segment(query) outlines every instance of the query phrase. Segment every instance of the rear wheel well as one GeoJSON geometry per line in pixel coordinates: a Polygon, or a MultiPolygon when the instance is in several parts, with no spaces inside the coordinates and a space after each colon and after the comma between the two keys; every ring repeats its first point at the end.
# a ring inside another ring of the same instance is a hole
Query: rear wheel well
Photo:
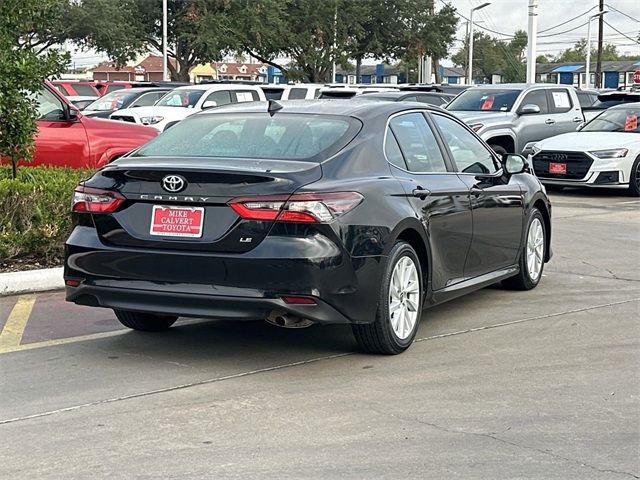
{"type": "Polygon", "coordinates": [[[515,153],[515,142],[511,137],[507,136],[499,136],[491,138],[486,142],[491,146],[497,146],[501,147],[508,153],[515,153]]]}
{"type": "Polygon", "coordinates": [[[550,251],[551,233],[551,222],[550,218],[549,213],[543,200],[539,199],[534,203],[534,207],[539,210],[543,218],[545,226],[546,236],[546,242],[545,249],[546,253],[545,257],[545,261],[549,260],[550,251]]]}
{"type": "Polygon", "coordinates": [[[410,228],[401,232],[397,239],[399,241],[405,241],[414,249],[419,259],[423,276],[423,283],[425,290],[428,280],[428,253],[421,235],[415,230],[410,228]]]}

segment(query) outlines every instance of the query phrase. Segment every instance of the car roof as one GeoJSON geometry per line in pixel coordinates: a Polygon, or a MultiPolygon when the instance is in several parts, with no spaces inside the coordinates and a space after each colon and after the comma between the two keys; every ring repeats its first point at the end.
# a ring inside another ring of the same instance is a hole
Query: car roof
{"type": "Polygon", "coordinates": [[[139,93],[155,92],[162,91],[169,91],[175,89],[175,87],[167,87],[163,86],[161,87],[138,87],[122,89],[115,90],[108,93],[113,93],[117,92],[122,94],[139,93]]]}
{"type": "Polygon", "coordinates": [[[367,93],[364,97],[387,98],[397,98],[415,96],[435,96],[439,97],[444,96],[453,98],[455,95],[450,94],[442,92],[433,91],[403,90],[401,91],[388,91],[367,93]]]}
{"type": "Polygon", "coordinates": [[[573,86],[561,84],[535,83],[502,83],[500,84],[481,84],[470,87],[470,89],[498,89],[502,90],[507,89],[518,89],[522,90],[532,88],[568,88],[573,86]]]}
{"type": "Polygon", "coordinates": [[[190,85],[178,87],[172,90],[180,91],[199,90],[211,91],[218,90],[255,90],[260,89],[258,85],[243,84],[227,83],[213,83],[209,84],[204,84],[190,85]]]}
{"type": "MultiPolygon", "coordinates": [[[[424,104],[396,102],[374,102],[353,98],[348,99],[330,99],[274,101],[282,107],[274,114],[283,113],[303,113],[315,115],[332,115],[349,116],[364,119],[381,115],[388,115],[406,110],[431,110],[451,114],[445,110],[433,105],[424,104]]],[[[205,110],[196,115],[213,115],[223,113],[259,113],[266,112],[269,102],[257,102],[251,102],[230,104],[212,109],[205,110]]]]}

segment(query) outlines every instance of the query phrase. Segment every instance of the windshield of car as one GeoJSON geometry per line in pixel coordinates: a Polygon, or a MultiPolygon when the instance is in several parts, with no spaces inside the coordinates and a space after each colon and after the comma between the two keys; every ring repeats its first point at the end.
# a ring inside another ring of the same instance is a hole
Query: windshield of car
{"type": "Polygon", "coordinates": [[[138,93],[129,93],[127,89],[123,89],[114,91],[103,96],[92,102],[85,110],[90,111],[107,111],[121,109],[127,106],[137,97],[138,93]]]}
{"type": "Polygon", "coordinates": [[[516,100],[521,92],[521,90],[503,89],[491,89],[473,88],[463,92],[448,104],[447,109],[454,111],[500,111],[505,112],[511,110],[516,100]]]}
{"type": "Polygon", "coordinates": [[[359,122],[353,118],[340,116],[309,114],[279,114],[272,117],[267,113],[246,113],[206,115],[195,115],[177,124],[138,150],[134,155],[139,156],[209,157],[260,159],[307,160],[338,144],[345,144],[353,138],[359,129],[359,122]]]}
{"type": "Polygon", "coordinates": [[[88,85],[78,84],[72,84],[73,87],[77,94],[77,95],[82,96],[87,96],[98,97],[99,95],[97,91],[92,87],[88,85]]]}
{"type": "Polygon", "coordinates": [[[158,106],[164,106],[179,107],[194,108],[198,101],[206,91],[204,90],[182,89],[177,89],[168,93],[155,104],[158,106]]]}
{"type": "Polygon", "coordinates": [[[640,114],[640,108],[614,108],[604,112],[587,123],[581,130],[581,132],[617,132],[640,133],[638,121],[640,114]]]}

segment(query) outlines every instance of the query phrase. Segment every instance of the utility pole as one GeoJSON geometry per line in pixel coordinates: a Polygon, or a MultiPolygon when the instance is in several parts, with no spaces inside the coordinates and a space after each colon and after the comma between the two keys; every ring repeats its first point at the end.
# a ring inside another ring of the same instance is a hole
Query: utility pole
{"type": "Polygon", "coordinates": [[[168,9],[167,0],[163,0],[162,5],[163,12],[162,33],[162,44],[163,66],[163,80],[165,81],[169,80],[168,77],[168,68],[167,45],[168,29],[167,25],[168,17],[168,9]]]}
{"type": "Polygon", "coordinates": [[[526,80],[527,83],[535,83],[536,79],[537,35],[538,0],[529,0],[528,25],[528,40],[527,57],[526,80]]]}
{"type": "Polygon", "coordinates": [[[474,28],[473,17],[474,11],[479,10],[486,7],[491,3],[487,2],[476,7],[471,9],[470,13],[469,24],[469,30],[468,53],[468,77],[467,82],[469,85],[473,85],[473,49],[474,37],[473,39],[474,31],[473,33],[474,28]]]}
{"type": "MultiPolygon", "coordinates": [[[[598,22],[599,27],[598,34],[598,40],[597,57],[595,77],[595,84],[596,88],[602,88],[602,66],[601,62],[602,60],[603,38],[603,15],[600,15],[598,22]]],[[[604,11],[604,0],[599,0],[599,11],[604,11]]]]}

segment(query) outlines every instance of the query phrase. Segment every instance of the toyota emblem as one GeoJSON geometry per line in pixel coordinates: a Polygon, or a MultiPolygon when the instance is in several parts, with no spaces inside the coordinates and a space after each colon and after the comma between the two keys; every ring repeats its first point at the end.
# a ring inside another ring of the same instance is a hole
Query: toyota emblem
{"type": "Polygon", "coordinates": [[[162,187],[167,191],[172,193],[176,193],[182,191],[186,187],[187,183],[186,179],[179,175],[166,175],[162,180],[162,187]]]}

